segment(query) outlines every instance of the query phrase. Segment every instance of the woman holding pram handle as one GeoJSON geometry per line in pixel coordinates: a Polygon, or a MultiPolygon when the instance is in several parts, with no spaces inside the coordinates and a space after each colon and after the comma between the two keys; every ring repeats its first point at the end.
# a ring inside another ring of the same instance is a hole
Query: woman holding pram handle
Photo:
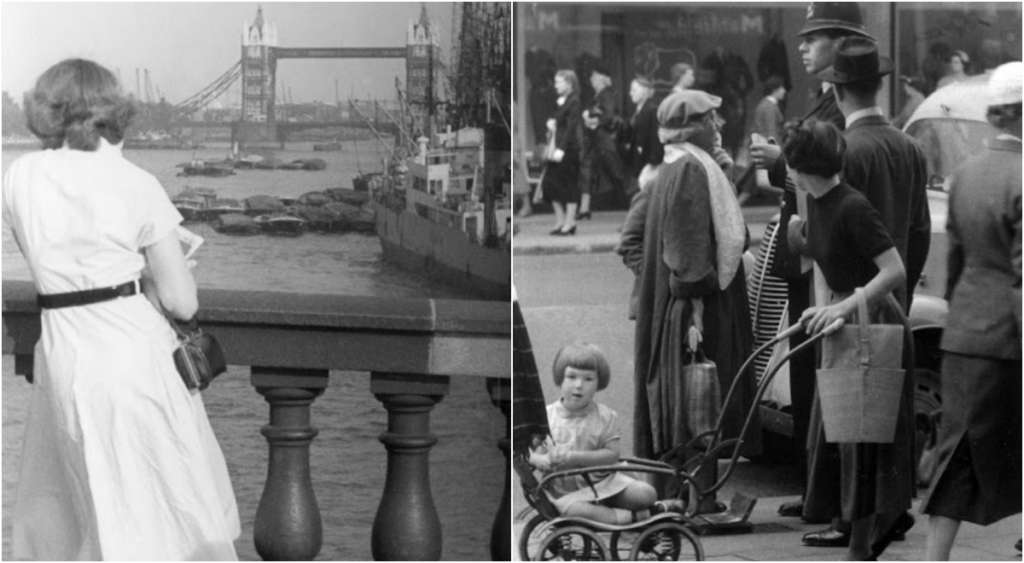
{"type": "MultiPolygon", "coordinates": [[[[831,293],[829,303],[805,309],[800,320],[810,335],[817,334],[839,320],[849,320],[859,306],[853,290],[864,288],[871,322],[904,325],[903,366],[908,365],[912,355],[909,327],[905,315],[891,293],[905,283],[905,268],[892,240],[878,213],[863,195],[840,179],[846,144],[841,132],[831,123],[811,119],[787,127],[782,143],[788,172],[794,178],[797,189],[809,192],[808,213],[805,226],[794,221],[790,233],[806,228],[807,248],[797,250],[812,257],[819,268],[831,293]]],[[[871,542],[875,515],[909,510],[915,489],[913,458],[907,451],[913,451],[913,380],[905,375],[894,443],[826,443],[819,406],[812,413],[809,439],[818,441],[811,464],[806,504],[817,513],[828,514],[852,523],[851,538],[846,560],[875,560],[886,546],[883,542],[871,542]]],[[[830,366],[829,346],[825,346],[821,367],[830,366]]]]}

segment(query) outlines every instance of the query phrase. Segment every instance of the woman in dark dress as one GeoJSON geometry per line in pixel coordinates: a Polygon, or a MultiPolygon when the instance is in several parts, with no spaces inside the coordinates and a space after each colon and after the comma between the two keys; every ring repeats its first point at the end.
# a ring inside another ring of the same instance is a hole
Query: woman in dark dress
{"type": "MultiPolygon", "coordinates": [[[[878,213],[862,194],[839,179],[845,152],[845,142],[840,131],[831,123],[811,119],[786,129],[783,146],[788,172],[794,178],[797,189],[808,192],[807,249],[802,252],[811,256],[821,271],[830,293],[827,305],[811,307],[804,311],[800,320],[810,335],[817,334],[841,318],[850,322],[859,306],[853,290],[861,287],[865,291],[871,323],[900,324],[904,326],[904,370],[911,363],[912,353],[909,324],[891,292],[905,283],[905,269],[892,240],[878,213]]],[[[811,464],[805,510],[840,517],[853,525],[847,560],[874,560],[878,554],[873,552],[871,537],[875,516],[887,512],[898,512],[909,509],[916,486],[913,463],[913,379],[905,375],[894,443],[826,443],[819,401],[812,416],[809,439],[818,443],[811,464]]],[[[825,341],[822,366],[829,366],[829,344],[825,341]]]]}
{"type": "Polygon", "coordinates": [[[556,225],[551,234],[557,236],[574,235],[575,231],[576,212],[580,197],[580,190],[578,179],[580,170],[581,106],[578,95],[579,83],[574,70],[559,70],[554,77],[555,88],[559,96],[557,101],[558,107],[554,117],[547,121],[548,134],[554,138],[554,151],[546,155],[548,160],[542,181],[542,190],[545,200],[551,204],[555,212],[556,225]]]}

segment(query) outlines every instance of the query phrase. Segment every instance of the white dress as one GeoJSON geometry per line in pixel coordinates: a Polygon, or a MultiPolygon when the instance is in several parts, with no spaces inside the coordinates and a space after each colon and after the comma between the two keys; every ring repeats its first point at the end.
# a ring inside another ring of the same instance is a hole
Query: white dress
{"type": "MultiPolygon", "coordinates": [[[[209,423],[200,394],[187,391],[172,362],[174,335],[167,321],[142,294],[96,304],[42,311],[42,335],[35,348],[33,389],[13,518],[13,556],[19,559],[62,560],[214,560],[237,559],[232,541],[240,535],[238,512],[224,458],[209,423]]],[[[3,179],[3,215],[27,261],[40,294],[54,294],[116,285],[139,278],[145,261],[142,249],[168,236],[182,220],[157,180],[122,157],[120,148],[102,141],[97,151],[48,150],[25,155],[12,164],[3,179]]]]}

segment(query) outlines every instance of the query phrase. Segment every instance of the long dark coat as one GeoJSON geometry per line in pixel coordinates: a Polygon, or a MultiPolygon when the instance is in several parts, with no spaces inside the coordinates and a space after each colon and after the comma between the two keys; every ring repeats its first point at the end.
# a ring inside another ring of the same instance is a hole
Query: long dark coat
{"type": "Polygon", "coordinates": [[[642,104],[639,110],[631,117],[629,133],[630,142],[629,146],[628,159],[629,172],[634,178],[638,177],[645,165],[657,165],[661,163],[664,156],[664,148],[658,136],[657,105],[653,100],[649,99],[642,104]]]}
{"type": "Polygon", "coordinates": [[[579,202],[579,184],[581,141],[581,107],[578,96],[575,93],[568,95],[564,103],[558,107],[554,117],[556,121],[555,146],[565,152],[561,162],[547,162],[542,183],[543,198],[549,202],[559,202],[563,204],[579,202]]]}
{"type": "MultiPolygon", "coordinates": [[[[671,422],[680,419],[681,404],[666,401],[661,391],[668,378],[678,378],[682,374],[685,339],[691,316],[690,298],[703,297],[703,348],[707,358],[716,363],[723,397],[732,383],[740,366],[752,351],[753,340],[742,265],[726,290],[718,289],[715,240],[707,174],[702,164],[693,155],[685,155],[675,162],[663,164],[657,179],[651,183],[644,235],[644,248],[635,333],[635,369],[634,454],[643,458],[656,458],[673,447],[688,442],[691,437],[684,426],[671,422]]],[[[732,403],[726,407],[724,438],[738,436],[745,417],[752,408],[756,385],[753,374],[747,371],[732,403]]],[[[742,452],[750,455],[760,452],[760,430],[756,417],[742,452]]]]}
{"type": "Polygon", "coordinates": [[[906,287],[893,292],[905,312],[909,312],[909,298],[917,284],[927,258],[930,243],[931,223],[927,197],[927,161],[921,148],[914,139],[890,125],[884,116],[868,116],[855,120],[844,133],[847,148],[843,169],[843,178],[848,184],[862,193],[879,213],[906,267],[907,275],[906,287]]]}

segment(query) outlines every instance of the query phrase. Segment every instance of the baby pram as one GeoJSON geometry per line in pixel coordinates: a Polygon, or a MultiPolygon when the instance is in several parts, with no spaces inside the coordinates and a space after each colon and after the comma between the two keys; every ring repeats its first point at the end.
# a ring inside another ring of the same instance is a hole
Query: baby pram
{"type": "MultiPolygon", "coordinates": [[[[739,494],[733,500],[728,510],[717,514],[696,514],[701,502],[718,492],[730,479],[737,464],[740,448],[752,424],[755,412],[750,410],[738,438],[722,440],[724,416],[720,416],[714,429],[696,436],[687,444],[678,446],[656,461],[622,457],[620,464],[552,472],[539,479],[529,461],[531,439],[544,438],[535,433],[514,445],[513,464],[530,508],[522,513],[536,512],[526,523],[519,536],[518,555],[523,560],[704,560],[704,550],[699,536],[710,530],[749,528],[748,520],[756,500],[739,494]],[[623,471],[660,475],[675,481],[679,495],[674,504],[679,510],[659,514],[628,525],[611,525],[582,518],[561,515],[547,495],[548,486],[559,477],[605,473],[623,471]],[[711,487],[701,488],[696,478],[727,451],[731,451],[725,470],[711,487]],[[679,467],[666,463],[682,448],[701,451],[679,467]]],[[[534,405],[543,401],[532,355],[525,329],[517,303],[514,307],[514,367],[514,379],[520,376],[520,389],[529,394],[534,405]],[[533,384],[525,388],[527,374],[532,368],[533,384]]],[[[785,354],[760,381],[752,410],[756,408],[778,370],[794,355],[802,352],[839,327],[836,323],[785,354]]],[[[804,327],[797,323],[756,349],[738,371],[742,374],[761,352],[794,335],[804,327]]],[[[530,421],[516,418],[516,425],[532,425],[536,429],[546,428],[546,411],[539,415],[534,408],[530,421]]],[[[736,377],[723,402],[727,405],[735,393],[741,377],[736,377]]]]}

